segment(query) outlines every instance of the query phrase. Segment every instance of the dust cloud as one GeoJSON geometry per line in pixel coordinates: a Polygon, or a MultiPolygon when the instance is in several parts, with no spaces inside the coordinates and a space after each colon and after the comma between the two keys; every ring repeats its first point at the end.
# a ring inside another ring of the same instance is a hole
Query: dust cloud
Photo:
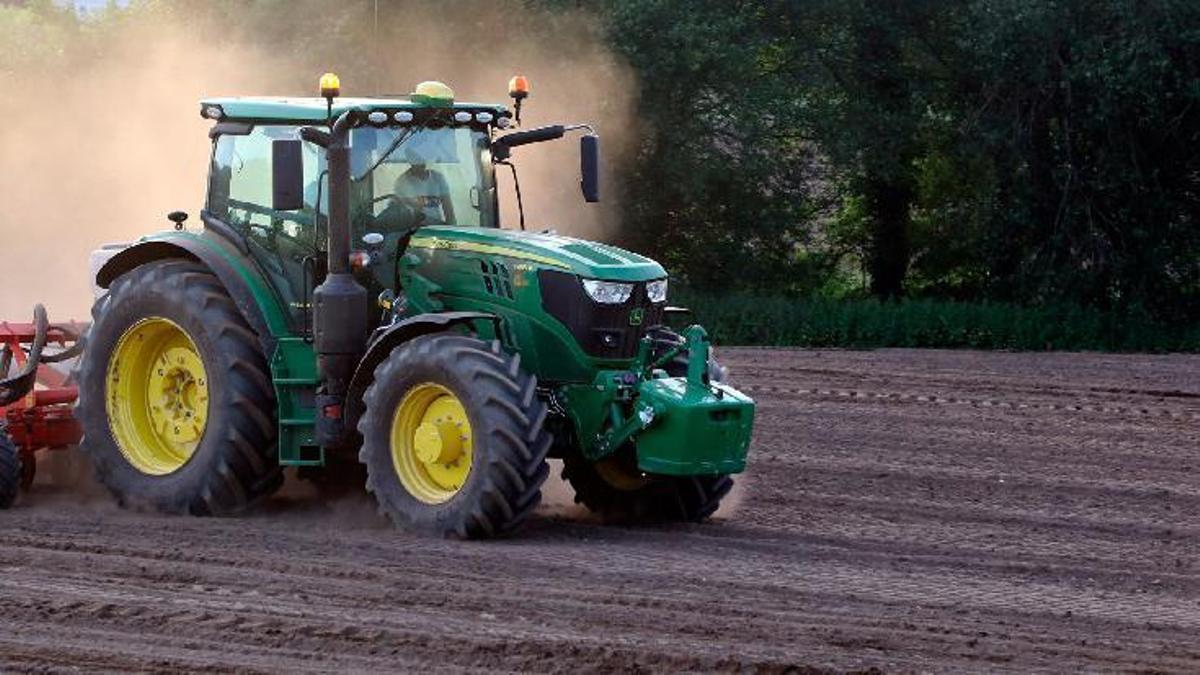
{"type": "Polygon", "coordinates": [[[64,504],[86,504],[95,510],[116,511],[117,507],[109,491],[96,480],[92,462],[74,446],[64,448],[39,450],[36,454],[36,474],[30,492],[22,495],[18,503],[27,508],[56,508],[64,504]]]}
{"type": "Polygon", "coordinates": [[[549,474],[541,489],[541,502],[537,509],[537,513],[542,516],[552,518],[560,518],[580,522],[600,522],[600,518],[585,507],[575,501],[575,493],[570,484],[561,476],[563,464],[562,459],[548,459],[549,469],[549,474]]]}
{"type": "MultiPolygon", "coordinates": [[[[138,4],[88,28],[89,49],[64,48],[69,54],[25,71],[0,69],[6,89],[0,104],[0,319],[25,320],[34,301],[47,304],[52,320],[86,319],[91,305],[87,254],[102,243],[126,241],[170,227],[164,215],[177,208],[190,213],[189,227],[198,228],[209,152],[208,122],[199,117],[198,99],[208,96],[251,95],[312,96],[319,74],[330,69],[341,76],[344,95],[405,94],[423,79],[441,79],[455,89],[459,100],[505,101],[507,79],[516,72],[528,76],[534,92],[523,108],[524,127],[554,122],[585,122],[593,124],[604,140],[604,201],[596,206],[583,203],[578,186],[578,144],[572,139],[515,150],[529,229],[554,228],[561,233],[603,239],[616,222],[615,171],[632,135],[634,84],[629,69],[603,47],[596,21],[583,13],[533,14],[520,2],[409,3],[380,1],[377,24],[374,1],[332,2],[298,0],[267,5],[167,2],[138,4]],[[551,21],[540,34],[555,34],[553,42],[508,36],[506,30],[521,21],[551,21]],[[269,36],[240,24],[238,13],[261,11],[272,7],[269,36]]],[[[500,176],[506,228],[518,226],[509,176],[500,176]]]]}
{"type": "Polygon", "coordinates": [[[749,474],[742,474],[734,477],[734,483],[732,489],[722,500],[717,510],[713,515],[714,519],[727,520],[733,518],[737,513],[747,498],[750,487],[750,482],[749,474]]]}

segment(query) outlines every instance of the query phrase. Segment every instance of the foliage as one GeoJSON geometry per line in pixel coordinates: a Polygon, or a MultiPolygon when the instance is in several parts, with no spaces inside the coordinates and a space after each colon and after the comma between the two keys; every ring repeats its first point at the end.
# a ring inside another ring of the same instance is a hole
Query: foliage
{"type": "Polygon", "coordinates": [[[1191,323],[1200,318],[1200,5],[1189,0],[1055,0],[970,0],[961,3],[836,0],[713,3],[619,0],[607,11],[614,41],[641,74],[647,132],[631,190],[629,223],[637,235],[696,287],[767,289],[805,294],[819,291],[833,275],[848,281],[863,268],[872,294],[1010,302],[1038,307],[1064,301],[1116,313],[1139,307],[1160,322],[1191,323]]]}
{"type": "Polygon", "coordinates": [[[1181,325],[1159,322],[1138,306],[1119,311],[1105,311],[1062,301],[1029,308],[1007,303],[920,299],[881,302],[875,299],[837,300],[822,297],[806,298],[746,293],[720,294],[684,291],[672,300],[695,311],[689,319],[705,326],[718,344],[867,348],[896,347],[1025,350],[1086,350],[1151,352],[1174,351],[1200,352],[1200,324],[1181,325]]]}
{"type": "Polygon", "coordinates": [[[0,4],[0,75],[6,75],[30,69],[55,60],[78,29],[78,21],[71,11],[55,5],[51,0],[37,0],[18,5],[0,4]]]}
{"type": "Polygon", "coordinates": [[[963,19],[964,30],[953,46],[964,66],[948,91],[946,110],[966,124],[961,154],[988,165],[986,230],[976,255],[984,262],[990,279],[985,291],[992,295],[1038,303],[1064,297],[1102,308],[1144,305],[1158,317],[1177,320],[1195,319],[1200,278],[1200,155],[1195,150],[1200,128],[1200,6],[1190,1],[1021,3],[1009,0],[1003,3],[972,3],[963,19]],[[981,25],[985,30],[968,31],[965,27],[981,25]]]}
{"type": "Polygon", "coordinates": [[[698,286],[714,287],[727,283],[734,266],[741,286],[773,288],[819,284],[836,260],[836,253],[804,245],[814,237],[816,154],[793,122],[802,104],[794,82],[768,75],[778,69],[778,45],[760,35],[762,25],[769,20],[760,3],[707,0],[685,3],[656,0],[611,3],[606,16],[618,51],[633,64],[640,77],[641,143],[628,177],[625,243],[650,254],[698,286]]]}

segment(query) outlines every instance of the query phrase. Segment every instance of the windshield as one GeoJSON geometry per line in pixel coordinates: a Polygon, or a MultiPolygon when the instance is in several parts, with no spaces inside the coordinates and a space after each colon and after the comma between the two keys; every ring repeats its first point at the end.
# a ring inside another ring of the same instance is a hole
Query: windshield
{"type": "Polygon", "coordinates": [[[448,225],[496,227],[496,197],[488,134],[484,131],[465,127],[451,128],[400,127],[396,128],[359,127],[351,133],[352,225],[355,232],[401,233],[426,225],[448,225]]]}

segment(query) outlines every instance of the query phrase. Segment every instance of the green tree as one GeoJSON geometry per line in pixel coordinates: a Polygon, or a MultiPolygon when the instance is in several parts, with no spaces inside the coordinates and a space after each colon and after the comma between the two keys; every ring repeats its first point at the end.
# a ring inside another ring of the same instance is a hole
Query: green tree
{"type": "Polygon", "coordinates": [[[1187,1],[1007,2],[969,2],[956,31],[958,72],[939,104],[960,122],[962,155],[986,161],[992,186],[987,202],[989,230],[979,253],[989,264],[989,295],[1037,303],[1065,297],[1101,307],[1147,306],[1160,316],[1196,320],[1200,278],[1200,154],[1195,150],[1200,130],[1200,6],[1187,1]]]}
{"type": "Polygon", "coordinates": [[[803,256],[813,238],[813,218],[818,205],[811,166],[819,160],[799,121],[801,98],[793,80],[783,76],[779,38],[764,3],[720,0],[673,2],[666,0],[618,0],[609,4],[605,15],[614,44],[640,75],[639,112],[642,122],[640,146],[628,174],[625,242],[658,257],[694,286],[809,289],[830,272],[833,258],[819,253],[803,256]]]}

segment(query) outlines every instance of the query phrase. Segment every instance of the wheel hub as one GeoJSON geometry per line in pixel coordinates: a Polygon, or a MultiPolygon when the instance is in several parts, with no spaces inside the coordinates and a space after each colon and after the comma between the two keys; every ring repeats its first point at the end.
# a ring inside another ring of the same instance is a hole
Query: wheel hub
{"type": "Polygon", "coordinates": [[[439,420],[434,423],[424,422],[416,429],[414,441],[418,458],[425,464],[451,464],[457,461],[462,453],[462,441],[466,439],[461,434],[461,425],[439,420]]]}
{"type": "Polygon", "coordinates": [[[166,318],[153,317],[140,320],[124,332],[111,355],[107,372],[105,397],[110,429],[123,455],[137,470],[150,475],[165,475],[180,469],[190,458],[203,436],[207,420],[209,395],[207,374],[199,351],[191,337],[178,325],[166,318]]]}
{"type": "Polygon", "coordinates": [[[434,504],[446,501],[455,495],[466,481],[471,468],[473,451],[471,425],[462,402],[448,389],[435,383],[423,383],[411,389],[397,407],[392,423],[391,444],[394,466],[403,486],[412,496],[426,503],[434,504]]]}
{"type": "Polygon", "coordinates": [[[176,443],[190,443],[198,440],[205,425],[207,410],[207,383],[202,366],[196,353],[181,346],[165,350],[156,364],[148,385],[150,397],[150,416],[156,431],[176,443]]]}

